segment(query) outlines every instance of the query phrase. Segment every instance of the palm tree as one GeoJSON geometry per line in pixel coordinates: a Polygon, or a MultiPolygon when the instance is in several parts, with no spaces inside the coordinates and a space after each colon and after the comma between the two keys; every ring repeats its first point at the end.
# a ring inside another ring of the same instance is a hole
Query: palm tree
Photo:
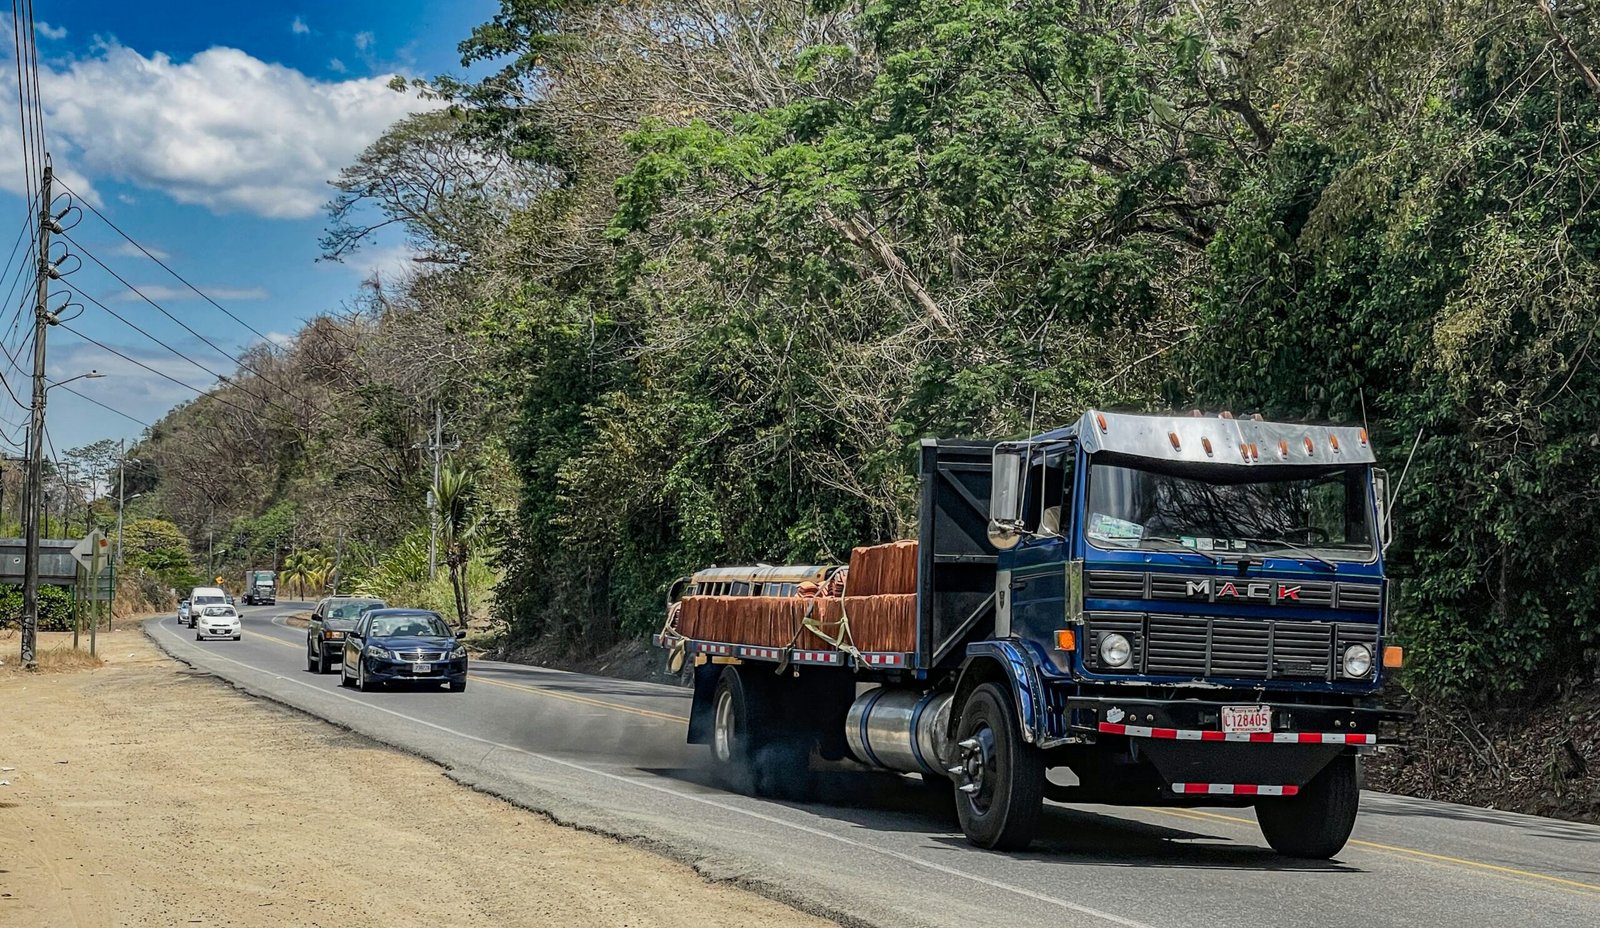
{"type": "Polygon", "coordinates": [[[304,599],[306,586],[310,584],[315,585],[318,581],[318,569],[326,558],[318,552],[309,550],[295,551],[287,556],[283,561],[282,579],[285,585],[295,584],[299,592],[299,598],[304,599]]]}
{"type": "Polygon", "coordinates": [[[475,543],[482,531],[484,521],[478,506],[476,474],[468,467],[459,465],[452,459],[442,465],[435,491],[440,545],[448,568],[460,626],[465,627],[468,621],[470,606],[468,601],[466,569],[475,543]]]}

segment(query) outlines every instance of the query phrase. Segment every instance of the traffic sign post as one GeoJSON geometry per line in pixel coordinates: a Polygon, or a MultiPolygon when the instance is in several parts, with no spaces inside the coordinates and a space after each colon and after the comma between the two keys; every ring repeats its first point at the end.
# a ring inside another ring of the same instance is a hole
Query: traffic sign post
{"type": "MultiPolygon", "coordinates": [[[[86,603],[96,603],[109,600],[104,595],[102,576],[109,562],[110,542],[100,530],[93,530],[73,548],[71,553],[84,570],[88,584],[86,603]]],[[[98,611],[91,607],[90,632],[90,654],[95,656],[97,649],[98,611]]]]}

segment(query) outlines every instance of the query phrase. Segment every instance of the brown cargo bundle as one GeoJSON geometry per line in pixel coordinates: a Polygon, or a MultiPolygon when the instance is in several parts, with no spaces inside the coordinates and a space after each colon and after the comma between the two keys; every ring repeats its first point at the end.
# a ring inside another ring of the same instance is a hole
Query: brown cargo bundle
{"type": "Polygon", "coordinates": [[[916,592],[918,543],[912,539],[880,545],[854,548],[851,553],[846,590],[847,597],[912,594],[916,592]]]}
{"type": "Polygon", "coordinates": [[[861,651],[911,652],[915,649],[916,599],[915,594],[882,594],[869,596],[849,596],[843,600],[853,643],[861,651]]]}
{"type": "Polygon", "coordinates": [[[829,636],[838,639],[842,609],[838,600],[793,597],[691,596],[682,600],[683,608],[678,623],[678,631],[686,637],[697,640],[784,648],[792,643],[801,648],[833,647],[809,630],[795,638],[804,620],[809,614],[829,636]]]}

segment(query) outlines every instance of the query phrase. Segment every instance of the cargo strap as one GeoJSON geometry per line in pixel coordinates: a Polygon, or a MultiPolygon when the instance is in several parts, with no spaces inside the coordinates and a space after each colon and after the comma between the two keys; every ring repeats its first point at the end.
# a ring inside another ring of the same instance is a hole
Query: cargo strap
{"type": "Polygon", "coordinates": [[[790,665],[792,653],[796,648],[799,638],[808,629],[820,639],[852,657],[860,664],[865,664],[865,659],[859,650],[852,644],[848,616],[843,607],[843,600],[841,596],[841,617],[837,637],[827,634],[816,619],[816,599],[808,600],[804,616],[790,641],[783,650],[783,657],[780,661],[775,673],[781,675],[787,672],[790,665]]]}

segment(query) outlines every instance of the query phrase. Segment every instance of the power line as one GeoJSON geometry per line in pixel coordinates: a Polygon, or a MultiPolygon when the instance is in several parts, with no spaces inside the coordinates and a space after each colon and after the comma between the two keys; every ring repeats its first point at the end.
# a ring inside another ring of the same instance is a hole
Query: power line
{"type": "Polygon", "coordinates": [[[110,406],[69,386],[59,384],[54,388],[64,390],[75,395],[84,400],[112,413],[127,419],[146,428],[153,428],[152,425],[127,413],[110,406]]]}
{"type": "Polygon", "coordinates": [[[203,292],[123,230],[91,203],[78,194],[69,186],[59,180],[56,181],[124,239],[182,283],[186,287],[202,299],[265,341],[271,343],[270,337],[260,331],[203,292]]]}
{"type": "MultiPolygon", "coordinates": [[[[161,339],[112,309],[106,304],[83,291],[64,279],[62,282],[74,293],[82,297],[173,355],[222,382],[231,385],[240,392],[268,407],[274,408],[291,416],[295,415],[294,411],[265,396],[254,392],[246,388],[239,379],[222,375],[174,348],[161,339]]],[[[274,385],[267,381],[269,387],[274,385]]]]}
{"type": "Polygon", "coordinates": [[[57,323],[60,327],[128,362],[171,382],[202,397],[209,397],[219,403],[230,407],[247,415],[256,415],[256,413],[237,405],[217,394],[199,388],[171,376],[77,330],[65,323],[57,323]]]}
{"type": "Polygon", "coordinates": [[[265,375],[248,367],[237,357],[222,348],[184,322],[107,265],[85,247],[70,236],[63,233],[62,237],[77,247],[79,253],[83,254],[135,294],[192,335],[231,361],[240,368],[267,380],[265,375]]]}

